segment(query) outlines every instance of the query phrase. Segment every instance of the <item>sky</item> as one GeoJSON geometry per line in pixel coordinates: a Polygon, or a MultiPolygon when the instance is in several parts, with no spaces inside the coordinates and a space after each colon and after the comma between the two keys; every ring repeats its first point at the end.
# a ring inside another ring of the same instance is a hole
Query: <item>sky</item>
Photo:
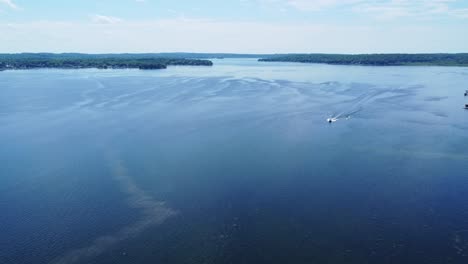
{"type": "Polygon", "coordinates": [[[263,53],[383,53],[468,52],[468,0],[187,0],[0,0],[0,53],[37,52],[130,53],[155,52],[198,52],[263,53]]]}

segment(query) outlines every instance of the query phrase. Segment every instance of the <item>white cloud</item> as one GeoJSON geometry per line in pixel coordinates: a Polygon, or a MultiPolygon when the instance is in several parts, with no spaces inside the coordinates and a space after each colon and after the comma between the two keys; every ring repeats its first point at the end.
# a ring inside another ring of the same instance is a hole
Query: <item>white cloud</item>
{"type": "Polygon", "coordinates": [[[98,14],[94,14],[96,15],[92,15],[91,18],[92,22],[99,24],[113,24],[118,23],[122,21],[122,19],[116,17],[100,15],[98,14]]]}
{"type": "Polygon", "coordinates": [[[259,3],[263,6],[275,7],[279,10],[286,8],[294,9],[304,12],[321,12],[336,8],[347,10],[351,13],[368,16],[381,19],[389,19],[405,17],[420,18],[434,18],[441,17],[468,18],[468,6],[465,8],[458,7],[464,2],[461,0],[249,0],[241,0],[241,3],[248,3],[251,1],[255,1],[259,3]]]}
{"type": "Polygon", "coordinates": [[[317,11],[332,7],[348,5],[358,3],[363,1],[361,0],[288,0],[286,1],[288,5],[299,10],[306,11],[317,11]]]}
{"type": "Polygon", "coordinates": [[[274,53],[309,52],[336,53],[413,52],[465,52],[468,39],[464,25],[448,27],[430,25],[418,27],[412,26],[383,26],[378,24],[363,26],[302,23],[271,23],[192,19],[188,18],[175,18],[171,19],[131,22],[133,21],[123,21],[117,24],[103,24],[71,22],[38,21],[26,23],[16,23],[9,26],[0,24],[0,50],[7,52],[23,52],[30,51],[106,53],[111,52],[170,52],[175,51],[198,52],[274,53]]]}
{"type": "Polygon", "coordinates": [[[452,13],[453,16],[461,18],[468,19],[468,8],[460,8],[462,9],[453,10],[452,13]]]}
{"type": "Polygon", "coordinates": [[[455,17],[462,17],[466,10],[454,7],[452,4],[458,1],[456,0],[393,0],[389,1],[379,1],[367,3],[362,3],[354,7],[353,10],[362,13],[368,14],[374,17],[384,19],[389,19],[405,17],[418,18],[432,18],[448,16],[455,17]]]}
{"type": "Polygon", "coordinates": [[[288,8],[296,9],[302,11],[322,11],[330,8],[337,7],[352,5],[360,2],[364,2],[364,0],[240,0],[242,4],[246,5],[247,4],[252,4],[252,2],[256,2],[260,4],[265,7],[288,8]]]}
{"type": "Polygon", "coordinates": [[[0,3],[4,4],[8,6],[13,9],[19,9],[19,7],[12,1],[14,0],[0,0],[0,3]]]}

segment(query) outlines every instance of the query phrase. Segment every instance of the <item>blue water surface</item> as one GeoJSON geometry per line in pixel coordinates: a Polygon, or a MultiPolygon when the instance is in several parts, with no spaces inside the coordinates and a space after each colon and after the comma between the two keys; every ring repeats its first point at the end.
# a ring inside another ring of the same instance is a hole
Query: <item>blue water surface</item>
{"type": "Polygon", "coordinates": [[[396,263],[401,264],[428,263],[468,263],[468,111],[462,108],[468,101],[462,94],[468,87],[468,69],[456,67],[373,67],[261,62],[251,59],[214,60],[214,67],[171,67],[166,70],[147,71],[133,70],[59,70],[49,69],[0,72],[0,264],[123,263],[326,263],[333,264],[396,263]],[[336,116],[337,121],[330,124],[325,120],[336,116]]]}

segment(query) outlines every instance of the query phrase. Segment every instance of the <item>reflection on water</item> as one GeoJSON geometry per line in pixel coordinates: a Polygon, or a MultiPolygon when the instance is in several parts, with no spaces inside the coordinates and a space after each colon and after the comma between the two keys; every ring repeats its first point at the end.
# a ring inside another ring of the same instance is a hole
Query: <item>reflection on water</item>
{"type": "Polygon", "coordinates": [[[246,59],[215,61],[215,67],[174,67],[161,71],[115,70],[52,70],[6,71],[0,73],[0,224],[0,263],[367,263],[466,263],[468,251],[468,215],[466,170],[468,133],[468,113],[462,109],[467,75],[465,68],[423,67],[360,67],[258,62],[246,59]],[[332,116],[341,121],[330,125],[325,120],[332,116]]]}
{"type": "Polygon", "coordinates": [[[127,201],[128,206],[142,210],[142,217],[136,222],[117,231],[117,233],[100,236],[94,240],[91,244],[85,247],[71,250],[60,257],[51,262],[56,264],[73,263],[82,263],[90,260],[90,258],[98,256],[118,243],[128,239],[133,238],[153,225],[157,225],[162,223],[168,218],[176,213],[165,206],[163,202],[156,201],[136,185],[128,174],[127,170],[122,163],[117,157],[110,157],[109,161],[111,169],[111,174],[120,185],[124,194],[128,195],[127,201]]]}

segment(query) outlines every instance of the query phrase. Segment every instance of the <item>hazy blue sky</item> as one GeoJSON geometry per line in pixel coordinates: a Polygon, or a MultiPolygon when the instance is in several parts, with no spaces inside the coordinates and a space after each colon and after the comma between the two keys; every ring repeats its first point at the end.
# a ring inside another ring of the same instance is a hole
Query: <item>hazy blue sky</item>
{"type": "Polygon", "coordinates": [[[78,0],[74,1],[60,0],[0,0],[0,52],[89,52],[93,53],[112,52],[168,52],[175,51],[198,52],[276,53],[295,52],[356,53],[395,52],[468,52],[468,0],[197,0],[78,0]]]}

